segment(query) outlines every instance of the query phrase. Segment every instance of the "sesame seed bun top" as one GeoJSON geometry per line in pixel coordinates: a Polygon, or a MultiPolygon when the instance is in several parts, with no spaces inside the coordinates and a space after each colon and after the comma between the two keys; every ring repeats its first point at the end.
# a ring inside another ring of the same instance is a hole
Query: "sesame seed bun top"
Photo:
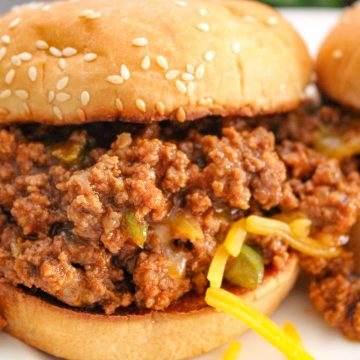
{"type": "Polygon", "coordinates": [[[337,24],[328,35],[319,52],[316,65],[318,77],[319,86],[324,93],[336,101],[344,105],[355,109],[360,110],[360,14],[360,2],[345,11],[337,24]]]}
{"type": "Polygon", "coordinates": [[[164,0],[88,0],[84,1],[72,0],[47,4],[32,4],[14,9],[0,19],[0,124],[35,121],[58,125],[117,119],[136,122],[150,122],[169,118],[180,121],[191,120],[209,115],[244,115],[249,116],[290,110],[298,105],[309,78],[311,63],[307,49],[295,30],[273,9],[252,1],[164,0]]]}

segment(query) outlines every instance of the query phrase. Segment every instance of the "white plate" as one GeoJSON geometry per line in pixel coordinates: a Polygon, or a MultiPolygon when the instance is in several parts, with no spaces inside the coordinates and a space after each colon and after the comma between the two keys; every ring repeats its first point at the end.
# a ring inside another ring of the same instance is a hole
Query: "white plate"
{"type": "MultiPolygon", "coordinates": [[[[280,325],[285,321],[290,321],[295,324],[301,335],[305,346],[314,357],[319,360],[360,360],[360,344],[348,341],[337,332],[329,328],[322,319],[313,309],[304,289],[298,286],[272,318],[280,325]]],[[[284,11],[285,15],[292,21],[306,40],[313,55],[317,54],[316,50],[330,28],[336,20],[339,14],[336,10],[293,9],[284,11]]],[[[242,347],[239,360],[255,360],[259,359],[274,360],[284,360],[283,356],[262,339],[252,332],[248,332],[240,340],[242,347]]],[[[51,360],[52,358],[27,346],[4,333],[0,333],[0,360],[51,360]]],[[[196,360],[217,360],[221,359],[225,346],[209,354],[197,358],[196,360]]],[[[9,4],[14,2],[9,0],[0,0],[0,7],[9,4]]]]}

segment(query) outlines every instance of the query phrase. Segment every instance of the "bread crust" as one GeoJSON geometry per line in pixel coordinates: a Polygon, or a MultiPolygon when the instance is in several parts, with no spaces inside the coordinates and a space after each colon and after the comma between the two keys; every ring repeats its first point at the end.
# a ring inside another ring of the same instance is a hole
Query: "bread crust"
{"type": "Polygon", "coordinates": [[[360,35],[360,3],[346,10],[337,24],[330,32],[322,45],[317,58],[316,68],[318,77],[318,84],[321,90],[329,97],[343,105],[358,110],[360,110],[360,35]]]}
{"type": "MultiPolygon", "coordinates": [[[[216,311],[205,304],[202,296],[186,297],[164,312],[126,313],[120,315],[108,316],[76,311],[61,307],[29,294],[8,284],[0,283],[0,308],[7,323],[6,331],[29,344],[55,356],[73,360],[116,360],[121,359],[146,360],[155,359],[173,360],[188,358],[212,350],[244,332],[246,328],[242,323],[229,315],[216,311]]],[[[292,288],[298,274],[297,257],[292,254],[282,272],[267,273],[263,284],[254,291],[246,291],[234,288],[228,289],[251,303],[266,314],[272,313],[292,288]]]]}
{"type": "Polygon", "coordinates": [[[207,0],[178,1],[158,0],[88,0],[57,2],[47,5],[29,5],[16,8],[0,19],[0,34],[6,35],[0,51],[0,124],[21,123],[34,121],[46,124],[60,125],[120,119],[126,121],[147,123],[164,119],[191,120],[210,115],[241,115],[250,116],[287,111],[296,107],[303,97],[303,90],[309,79],[312,61],[302,40],[290,24],[276,11],[267,6],[251,1],[227,1],[215,2],[207,0]]]}

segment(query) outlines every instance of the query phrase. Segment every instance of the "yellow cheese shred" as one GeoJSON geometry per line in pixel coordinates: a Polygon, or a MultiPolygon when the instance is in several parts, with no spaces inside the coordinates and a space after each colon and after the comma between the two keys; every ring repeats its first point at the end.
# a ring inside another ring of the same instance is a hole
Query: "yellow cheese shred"
{"type": "Polygon", "coordinates": [[[295,340],[300,343],[302,343],[302,340],[298,331],[295,326],[295,325],[290,322],[286,321],[285,323],[284,321],[283,328],[284,332],[295,340]]]}
{"type": "Polygon", "coordinates": [[[295,237],[290,226],[286,223],[281,221],[253,215],[250,215],[246,220],[246,230],[250,233],[261,235],[275,235],[281,237],[288,245],[302,253],[312,256],[317,257],[332,258],[338,256],[342,251],[340,247],[330,246],[315,240],[309,237],[299,238],[295,237]]]}
{"type": "Polygon", "coordinates": [[[241,249],[246,237],[246,219],[244,218],[240,220],[233,223],[230,228],[228,232],[224,242],[224,246],[227,251],[231,256],[236,257],[240,255],[241,249]]]}
{"type": "Polygon", "coordinates": [[[210,265],[208,273],[207,278],[210,283],[211,288],[220,288],[222,284],[223,276],[227,260],[229,256],[229,254],[223,245],[219,245],[214,255],[214,256],[210,265]]]}
{"type": "Polygon", "coordinates": [[[227,349],[224,354],[223,359],[224,360],[237,360],[239,356],[241,347],[241,345],[240,343],[236,341],[232,341],[227,349]]]}
{"type": "Polygon", "coordinates": [[[243,322],[277,348],[290,359],[295,360],[316,360],[303,348],[302,344],[295,340],[290,336],[288,335],[279,327],[267,317],[245,301],[233,294],[223,289],[208,288],[206,293],[205,300],[207,304],[219,310],[230,314],[243,322]]]}

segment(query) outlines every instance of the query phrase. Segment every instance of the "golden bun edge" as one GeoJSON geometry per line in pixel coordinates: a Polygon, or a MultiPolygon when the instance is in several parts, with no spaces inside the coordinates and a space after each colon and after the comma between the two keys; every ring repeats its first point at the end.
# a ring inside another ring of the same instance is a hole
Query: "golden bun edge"
{"type": "MultiPolygon", "coordinates": [[[[229,315],[215,310],[205,305],[202,297],[196,296],[183,298],[176,305],[164,312],[151,312],[141,315],[121,315],[107,316],[76,311],[54,305],[40,298],[28,294],[19,289],[4,283],[0,283],[0,309],[8,324],[5,330],[16,337],[33,346],[55,356],[72,360],[124,359],[145,360],[156,358],[160,360],[173,360],[187,358],[210,351],[246,331],[246,325],[229,315]]],[[[254,305],[258,309],[267,314],[271,314],[287,295],[295,283],[298,272],[298,258],[293,254],[282,271],[268,274],[265,278],[263,284],[253,291],[246,291],[234,288],[232,291],[254,305]]]]}
{"type": "Polygon", "coordinates": [[[289,23],[274,9],[253,1],[163,0],[89,0],[33,4],[15,8],[0,19],[0,124],[22,123],[35,121],[46,124],[61,125],[120,119],[127,121],[145,123],[167,119],[180,121],[191,120],[210,115],[237,115],[252,116],[287,111],[296,107],[303,98],[303,90],[309,80],[312,64],[304,42],[289,23]]]}
{"type": "Polygon", "coordinates": [[[318,79],[318,84],[321,90],[328,96],[337,102],[343,105],[360,111],[360,2],[346,10],[338,22],[328,35],[321,47],[317,57],[316,68],[318,79]]]}

